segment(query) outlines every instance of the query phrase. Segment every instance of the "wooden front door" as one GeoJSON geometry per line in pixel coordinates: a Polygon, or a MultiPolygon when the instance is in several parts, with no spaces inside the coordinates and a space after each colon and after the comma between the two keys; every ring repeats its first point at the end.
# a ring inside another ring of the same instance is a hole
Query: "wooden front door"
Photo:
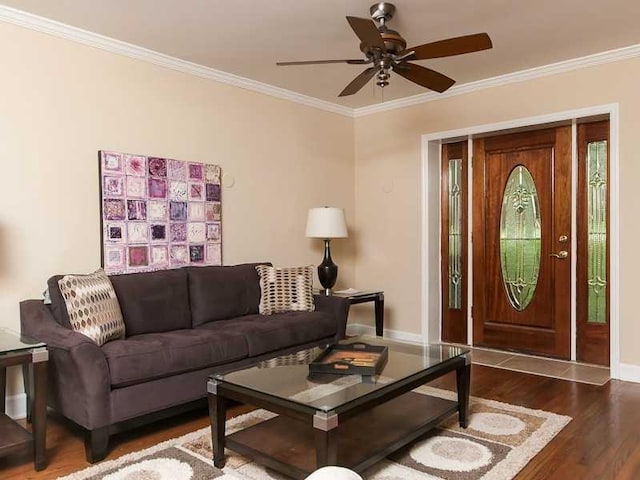
{"type": "Polygon", "coordinates": [[[511,349],[569,359],[571,352],[571,145],[571,126],[492,137],[474,140],[473,177],[473,332],[474,344],[504,349],[511,349]]]}

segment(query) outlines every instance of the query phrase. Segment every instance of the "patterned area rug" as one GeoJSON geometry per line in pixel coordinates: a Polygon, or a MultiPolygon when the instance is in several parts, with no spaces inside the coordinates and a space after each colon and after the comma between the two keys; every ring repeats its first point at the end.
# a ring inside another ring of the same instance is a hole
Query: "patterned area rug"
{"type": "MultiPolygon", "coordinates": [[[[470,423],[468,429],[460,429],[455,414],[431,433],[375,465],[362,475],[366,480],[440,480],[510,480],[570,422],[572,418],[543,411],[472,397],[470,423]]],[[[131,453],[113,461],[108,461],[64,477],[58,480],[178,480],[232,479],[251,480],[286,480],[284,476],[260,466],[232,452],[228,452],[226,465],[222,470],[215,468],[211,462],[212,455],[210,429],[205,428],[141,451],[131,453]]],[[[272,413],[260,409],[227,421],[227,432],[230,433],[273,417],[272,413]]],[[[429,387],[420,387],[416,392],[451,399],[455,399],[455,393],[429,387]]]]}

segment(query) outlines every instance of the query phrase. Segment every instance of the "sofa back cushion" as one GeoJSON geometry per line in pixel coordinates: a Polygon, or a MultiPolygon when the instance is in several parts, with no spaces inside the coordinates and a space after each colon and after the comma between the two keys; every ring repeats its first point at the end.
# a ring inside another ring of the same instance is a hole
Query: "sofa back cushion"
{"type": "Polygon", "coordinates": [[[258,307],[260,300],[260,290],[258,274],[255,267],[261,263],[252,263],[230,266],[188,267],[190,299],[193,327],[209,322],[258,313],[258,307]]]}
{"type": "Polygon", "coordinates": [[[191,328],[191,314],[189,304],[188,279],[186,268],[172,270],[114,275],[110,277],[118,298],[126,327],[127,336],[191,328]]]}

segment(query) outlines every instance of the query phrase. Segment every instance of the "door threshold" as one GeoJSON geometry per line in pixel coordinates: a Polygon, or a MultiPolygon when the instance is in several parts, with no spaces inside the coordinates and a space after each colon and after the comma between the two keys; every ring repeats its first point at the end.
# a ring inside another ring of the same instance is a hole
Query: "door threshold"
{"type": "Polygon", "coordinates": [[[610,369],[607,367],[571,361],[561,360],[513,352],[490,349],[482,347],[473,347],[466,345],[441,342],[445,345],[453,345],[471,349],[472,364],[480,365],[548,377],[600,386],[606,384],[610,379],[610,369]]]}

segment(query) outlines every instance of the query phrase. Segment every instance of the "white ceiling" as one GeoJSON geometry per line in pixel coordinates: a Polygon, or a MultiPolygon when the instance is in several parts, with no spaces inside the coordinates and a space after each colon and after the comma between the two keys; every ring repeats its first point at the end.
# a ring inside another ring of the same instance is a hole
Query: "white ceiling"
{"type": "MultiPolygon", "coordinates": [[[[338,98],[338,93],[365,67],[345,64],[277,67],[275,61],[361,58],[358,41],[345,20],[346,15],[368,17],[371,0],[150,0],[0,0],[5,5],[179,58],[338,104],[355,108],[419,94],[429,91],[393,74],[391,84],[382,91],[371,83],[354,96],[338,98]]],[[[461,84],[640,43],[640,2],[635,0],[396,0],[397,14],[388,26],[400,32],[411,46],[455,36],[484,32],[491,36],[495,47],[491,50],[449,58],[416,62],[447,74],[461,84]]]]}

